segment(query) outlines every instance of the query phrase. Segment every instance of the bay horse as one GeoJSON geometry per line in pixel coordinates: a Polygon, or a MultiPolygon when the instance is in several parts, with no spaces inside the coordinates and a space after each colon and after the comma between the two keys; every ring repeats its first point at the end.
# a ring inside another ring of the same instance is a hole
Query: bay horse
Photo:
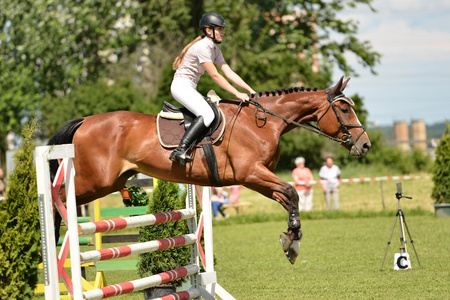
{"type": "MultiPolygon", "coordinates": [[[[222,100],[220,105],[227,123],[223,139],[214,145],[220,179],[224,186],[242,185],[280,203],[288,213],[288,230],[280,235],[281,246],[292,265],[298,255],[302,234],[298,205],[299,197],[294,187],[281,179],[273,173],[279,160],[281,135],[307,122],[318,122],[312,130],[341,144],[348,149],[351,155],[359,157],[365,156],[371,145],[364,128],[360,123],[352,107],[354,102],[343,94],[349,79],[344,82],[342,76],[338,83],[331,88],[323,90],[294,88],[251,95],[250,102],[241,102],[237,100],[222,100]]],[[[122,189],[129,178],[136,173],[143,173],[166,181],[207,186],[211,185],[211,177],[203,151],[199,148],[192,153],[194,160],[184,166],[169,160],[170,150],[161,146],[157,135],[156,116],[128,111],[117,111],[75,119],[68,122],[50,139],[48,145],[73,143],[75,148],[74,166],[76,171],[75,182],[77,205],[84,204],[122,189]]]]}

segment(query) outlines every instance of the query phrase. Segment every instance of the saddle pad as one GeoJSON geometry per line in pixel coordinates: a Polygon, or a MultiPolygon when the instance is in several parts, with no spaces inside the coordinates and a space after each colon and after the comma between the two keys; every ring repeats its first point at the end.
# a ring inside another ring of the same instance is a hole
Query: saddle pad
{"type": "MultiPolygon", "coordinates": [[[[171,149],[172,148],[176,148],[179,144],[185,132],[185,128],[183,120],[169,119],[163,118],[159,113],[157,119],[157,125],[158,137],[160,142],[163,147],[171,149]]],[[[222,116],[222,120],[217,129],[211,136],[211,140],[213,144],[220,140],[223,135],[225,128],[225,117],[222,111],[219,109],[222,116]]],[[[196,146],[199,147],[199,145],[196,146]]]]}

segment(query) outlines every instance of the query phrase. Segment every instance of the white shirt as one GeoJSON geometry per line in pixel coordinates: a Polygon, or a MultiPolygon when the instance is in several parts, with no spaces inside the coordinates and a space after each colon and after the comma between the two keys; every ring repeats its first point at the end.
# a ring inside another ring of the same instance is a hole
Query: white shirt
{"type": "Polygon", "coordinates": [[[319,172],[319,177],[327,182],[323,182],[324,187],[328,190],[330,190],[338,187],[339,185],[338,177],[341,173],[339,167],[335,165],[332,165],[330,169],[326,165],[322,166],[319,172]]]}
{"type": "Polygon", "coordinates": [[[193,44],[186,53],[181,63],[174,76],[187,78],[194,82],[194,83],[198,83],[200,77],[204,74],[205,70],[201,64],[207,62],[211,62],[215,64],[224,63],[225,61],[220,49],[208,38],[206,37],[201,40],[193,44]]]}

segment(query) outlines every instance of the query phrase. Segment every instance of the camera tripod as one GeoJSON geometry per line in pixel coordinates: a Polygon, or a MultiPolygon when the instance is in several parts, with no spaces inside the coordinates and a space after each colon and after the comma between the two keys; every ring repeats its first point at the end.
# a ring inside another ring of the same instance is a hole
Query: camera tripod
{"type": "Polygon", "coordinates": [[[405,216],[401,208],[400,199],[403,198],[412,199],[412,197],[404,196],[402,194],[402,189],[401,182],[397,182],[397,190],[396,197],[398,201],[398,209],[394,223],[388,243],[380,270],[382,272],[387,253],[390,245],[397,221],[399,219],[400,229],[400,241],[403,245],[404,252],[407,253],[407,246],[406,248],[407,241],[405,237],[405,231],[404,229],[405,227],[410,241],[415,253],[419,266],[422,267],[416,250],[415,248],[413,238],[412,240],[411,235],[405,219],[405,216]]]}

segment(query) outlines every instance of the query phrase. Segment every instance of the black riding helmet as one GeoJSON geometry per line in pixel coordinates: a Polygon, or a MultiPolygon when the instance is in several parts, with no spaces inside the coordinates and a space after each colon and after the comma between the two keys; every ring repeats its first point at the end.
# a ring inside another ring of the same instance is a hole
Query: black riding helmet
{"type": "MultiPolygon", "coordinates": [[[[199,24],[200,29],[203,30],[203,31],[206,36],[206,27],[210,27],[214,29],[214,27],[228,27],[225,23],[225,21],[223,17],[216,13],[208,13],[204,15],[203,16],[200,21],[199,24]]],[[[213,30],[213,34],[212,38],[214,42],[214,43],[218,44],[222,43],[215,39],[215,33],[213,30]]]]}

